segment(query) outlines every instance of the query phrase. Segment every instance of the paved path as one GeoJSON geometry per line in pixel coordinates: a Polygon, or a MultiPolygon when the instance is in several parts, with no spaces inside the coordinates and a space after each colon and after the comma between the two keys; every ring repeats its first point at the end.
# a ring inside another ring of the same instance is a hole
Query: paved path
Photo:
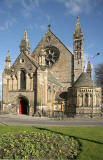
{"type": "Polygon", "coordinates": [[[103,128],[103,117],[101,118],[71,118],[63,120],[52,119],[45,117],[35,117],[24,115],[19,115],[5,114],[1,114],[0,117],[0,125],[7,126],[62,126],[66,127],[77,126],[102,126],[103,128]]]}

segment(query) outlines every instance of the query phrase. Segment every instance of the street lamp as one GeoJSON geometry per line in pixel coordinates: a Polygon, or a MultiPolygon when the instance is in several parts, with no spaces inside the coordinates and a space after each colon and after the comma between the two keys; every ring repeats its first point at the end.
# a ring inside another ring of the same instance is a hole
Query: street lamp
{"type": "Polygon", "coordinates": [[[94,58],[99,55],[101,54],[99,53],[95,54],[97,55],[92,56],[93,60],[93,62],[92,66],[93,64],[92,69],[93,73],[92,71],[93,75],[93,91],[92,94],[93,92],[92,99],[92,107],[91,118],[93,118],[93,114],[94,102],[94,58]]]}

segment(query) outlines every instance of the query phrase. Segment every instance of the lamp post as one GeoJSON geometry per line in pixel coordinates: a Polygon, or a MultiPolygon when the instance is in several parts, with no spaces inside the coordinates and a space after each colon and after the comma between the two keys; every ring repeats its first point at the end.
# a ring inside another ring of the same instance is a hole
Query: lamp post
{"type": "Polygon", "coordinates": [[[99,55],[101,54],[99,53],[95,54],[97,55],[92,56],[93,60],[93,65],[92,63],[93,67],[92,65],[93,77],[93,88],[92,92],[93,90],[92,95],[93,93],[92,98],[92,107],[91,118],[93,118],[93,114],[94,102],[94,58],[99,55]]]}

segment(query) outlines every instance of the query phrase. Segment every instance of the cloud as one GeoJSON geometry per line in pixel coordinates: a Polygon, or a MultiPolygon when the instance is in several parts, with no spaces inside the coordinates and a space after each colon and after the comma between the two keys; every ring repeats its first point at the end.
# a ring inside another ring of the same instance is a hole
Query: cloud
{"type": "Polygon", "coordinates": [[[40,28],[43,32],[44,31],[47,29],[47,25],[46,24],[42,24],[41,26],[40,24],[40,28]]]}
{"type": "Polygon", "coordinates": [[[50,17],[47,13],[45,16],[46,17],[49,22],[51,18],[50,17]]]}
{"type": "Polygon", "coordinates": [[[89,60],[91,60],[90,54],[88,53],[84,53],[84,70],[85,72],[87,67],[88,61],[89,60]]]}
{"type": "Polygon", "coordinates": [[[23,8],[22,12],[24,17],[29,18],[31,15],[32,17],[32,14],[36,8],[39,8],[40,0],[31,0],[27,1],[25,0],[21,0],[21,4],[23,8]]]}
{"type": "MultiPolygon", "coordinates": [[[[89,13],[93,6],[96,6],[93,4],[96,4],[91,1],[93,0],[56,0],[57,2],[62,3],[63,3],[67,10],[66,13],[67,15],[69,13],[73,15],[78,15],[82,13],[87,13],[85,14],[89,13]]],[[[95,0],[94,1],[95,3],[95,0]]]]}
{"type": "Polygon", "coordinates": [[[88,45],[87,48],[88,49],[90,49],[94,47],[95,45],[92,43],[88,45]]]}
{"type": "Polygon", "coordinates": [[[7,7],[11,9],[16,2],[17,4],[17,0],[4,0],[5,3],[7,7]]]}
{"type": "Polygon", "coordinates": [[[2,31],[10,28],[13,24],[17,22],[18,21],[14,18],[10,18],[12,19],[5,21],[3,25],[1,27],[0,25],[0,30],[2,30],[2,31]]]}

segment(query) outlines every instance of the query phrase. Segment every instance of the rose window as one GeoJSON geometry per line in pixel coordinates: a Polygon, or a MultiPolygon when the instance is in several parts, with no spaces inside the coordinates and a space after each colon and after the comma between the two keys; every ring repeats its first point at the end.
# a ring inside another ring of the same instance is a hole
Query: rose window
{"type": "Polygon", "coordinates": [[[60,52],[59,53],[59,49],[57,49],[57,48],[53,46],[48,46],[50,47],[46,47],[46,64],[49,68],[50,67],[58,60],[60,52]]]}

